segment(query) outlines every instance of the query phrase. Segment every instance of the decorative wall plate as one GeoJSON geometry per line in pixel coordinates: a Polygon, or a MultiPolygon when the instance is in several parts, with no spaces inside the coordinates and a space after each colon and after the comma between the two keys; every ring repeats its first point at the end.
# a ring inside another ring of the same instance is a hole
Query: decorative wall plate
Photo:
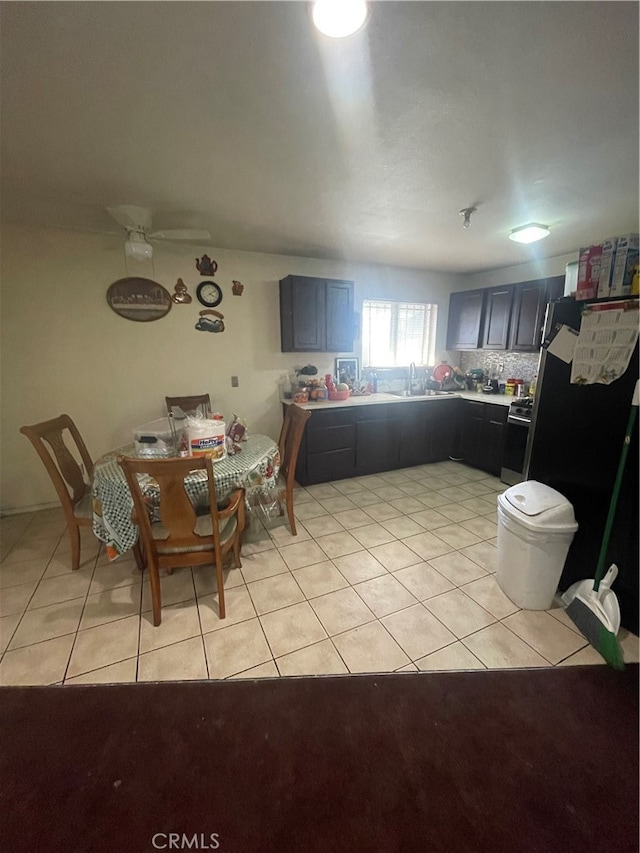
{"type": "Polygon", "coordinates": [[[148,322],[162,318],[168,313],[172,306],[172,299],[170,294],[163,286],[156,282],[148,279],[136,277],[128,277],[116,281],[108,288],[106,296],[108,304],[115,313],[127,319],[139,322],[148,322]]]}

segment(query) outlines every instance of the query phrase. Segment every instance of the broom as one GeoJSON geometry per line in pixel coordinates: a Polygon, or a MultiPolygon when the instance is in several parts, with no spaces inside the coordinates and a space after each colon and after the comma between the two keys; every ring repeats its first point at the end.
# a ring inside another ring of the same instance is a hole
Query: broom
{"type": "Polygon", "coordinates": [[[620,670],[624,669],[624,661],[617,634],[611,631],[603,619],[598,592],[604,575],[605,562],[620,491],[633,428],[636,420],[640,398],[640,381],[637,381],[634,392],[623,444],[597,564],[592,591],[586,595],[578,593],[574,599],[566,608],[566,612],[589,642],[613,668],[620,670]]]}

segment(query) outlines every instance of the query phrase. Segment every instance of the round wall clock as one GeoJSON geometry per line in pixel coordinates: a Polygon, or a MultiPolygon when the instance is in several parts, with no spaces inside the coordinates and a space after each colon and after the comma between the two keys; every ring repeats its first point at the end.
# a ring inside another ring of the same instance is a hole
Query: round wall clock
{"type": "Polygon", "coordinates": [[[223,297],[221,289],[218,284],[212,281],[204,281],[198,285],[196,293],[198,299],[205,307],[212,308],[220,304],[223,297]]]}

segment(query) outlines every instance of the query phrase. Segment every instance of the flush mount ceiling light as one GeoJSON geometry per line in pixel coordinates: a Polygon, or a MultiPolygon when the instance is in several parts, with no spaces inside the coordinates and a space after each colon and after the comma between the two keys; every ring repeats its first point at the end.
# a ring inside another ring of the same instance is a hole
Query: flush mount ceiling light
{"type": "Polygon", "coordinates": [[[528,244],[542,239],[550,234],[550,230],[547,226],[536,223],[531,223],[512,230],[508,238],[519,243],[528,244]]]}
{"type": "Polygon", "coordinates": [[[318,0],[313,5],[312,17],[316,28],[325,35],[335,38],[346,37],[358,31],[363,25],[367,16],[367,4],[362,0],[318,0]]]}

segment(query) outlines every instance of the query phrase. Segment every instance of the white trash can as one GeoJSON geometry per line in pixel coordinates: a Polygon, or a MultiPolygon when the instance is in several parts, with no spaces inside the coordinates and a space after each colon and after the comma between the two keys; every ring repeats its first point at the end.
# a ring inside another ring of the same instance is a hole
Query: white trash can
{"type": "Polygon", "coordinates": [[[498,550],[496,579],[502,590],[519,607],[530,610],[546,610],[551,606],[558,586],[569,548],[578,527],[571,503],[559,492],[537,481],[527,481],[508,489],[498,497],[498,550]]]}

